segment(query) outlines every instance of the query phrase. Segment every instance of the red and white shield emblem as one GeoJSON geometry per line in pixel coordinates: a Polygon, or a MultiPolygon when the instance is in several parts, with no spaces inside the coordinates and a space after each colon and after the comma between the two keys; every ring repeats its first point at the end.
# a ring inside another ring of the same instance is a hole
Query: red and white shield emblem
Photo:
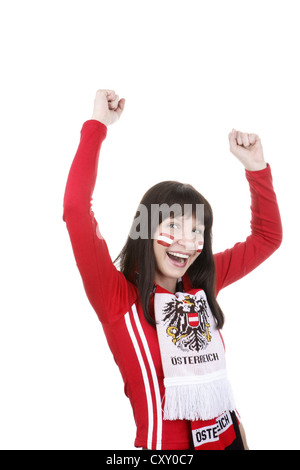
{"type": "Polygon", "coordinates": [[[189,296],[187,294],[183,300],[183,302],[189,306],[190,310],[187,314],[188,318],[188,322],[191,327],[198,327],[199,325],[199,316],[198,312],[195,311],[195,305],[194,300],[189,296]]]}

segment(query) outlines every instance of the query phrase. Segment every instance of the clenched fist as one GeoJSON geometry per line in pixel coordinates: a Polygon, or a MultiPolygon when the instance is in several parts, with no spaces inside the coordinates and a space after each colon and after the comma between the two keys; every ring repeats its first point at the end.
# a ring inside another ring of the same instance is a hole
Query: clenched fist
{"type": "Polygon", "coordinates": [[[125,103],[125,99],[119,100],[119,96],[112,90],[101,90],[96,91],[96,96],[94,102],[94,107],[93,114],[91,119],[97,120],[107,126],[112,124],[117,121],[120,117],[124,109],[125,103]]]}
{"type": "Polygon", "coordinates": [[[238,159],[244,166],[248,170],[253,171],[257,171],[266,168],[267,165],[265,161],[261,141],[258,135],[254,134],[243,133],[234,129],[229,135],[230,150],[238,159]]]}

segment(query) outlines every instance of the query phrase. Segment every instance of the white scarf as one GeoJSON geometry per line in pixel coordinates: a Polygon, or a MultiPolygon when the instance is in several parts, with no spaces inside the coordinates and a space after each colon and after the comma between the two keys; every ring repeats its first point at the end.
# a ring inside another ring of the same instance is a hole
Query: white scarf
{"type": "Polygon", "coordinates": [[[205,292],[200,289],[194,289],[188,292],[177,292],[173,294],[158,286],[155,291],[154,302],[155,319],[157,323],[157,331],[164,375],[165,395],[164,420],[209,420],[221,415],[224,411],[236,409],[230,385],[227,378],[225,358],[225,350],[222,338],[208,304],[205,292]]]}

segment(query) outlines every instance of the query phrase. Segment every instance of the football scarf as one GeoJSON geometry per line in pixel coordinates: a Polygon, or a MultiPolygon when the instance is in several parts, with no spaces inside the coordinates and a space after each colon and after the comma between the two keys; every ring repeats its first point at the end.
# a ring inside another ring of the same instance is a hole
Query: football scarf
{"type": "MultiPolygon", "coordinates": [[[[194,289],[188,292],[181,292],[171,293],[157,285],[154,296],[154,308],[160,352],[163,366],[165,391],[164,404],[164,420],[178,420],[203,421],[212,420],[235,408],[233,396],[226,372],[225,351],[223,340],[220,332],[217,328],[204,291],[200,289],[194,289]]],[[[195,430],[199,427],[199,422],[192,425],[195,430]]]]}
{"type": "Polygon", "coordinates": [[[236,412],[232,412],[226,411],[216,418],[205,421],[192,421],[191,424],[193,445],[195,450],[244,450],[244,448],[239,428],[239,421],[236,412]]]}

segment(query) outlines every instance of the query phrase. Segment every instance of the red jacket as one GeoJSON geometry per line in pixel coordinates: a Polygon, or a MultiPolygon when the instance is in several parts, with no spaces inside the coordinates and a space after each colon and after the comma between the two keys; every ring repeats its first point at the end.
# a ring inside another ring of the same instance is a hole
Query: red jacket
{"type": "MultiPolygon", "coordinates": [[[[111,351],[123,377],[126,394],[130,400],[137,428],[135,446],[151,449],[189,449],[190,441],[190,423],[186,421],[164,421],[162,417],[162,398],[164,394],[163,373],[156,330],[145,321],[136,286],[129,282],[116,268],[112,262],[106,243],[100,234],[97,222],[92,211],[92,196],[96,182],[99,156],[101,145],[107,134],[106,126],[95,120],[88,120],[83,124],[80,143],[69,173],[65,192],[63,219],[66,223],[77,265],[89,300],[102,324],[111,351]]],[[[280,215],[272,183],[271,170],[269,164],[266,169],[252,172],[245,170],[251,193],[251,233],[244,242],[238,243],[232,248],[214,255],[217,275],[216,292],[246,275],[266,259],[280,246],[282,238],[282,229],[280,215]]],[[[184,276],[183,280],[186,290],[190,287],[188,276],[184,276]]]]}

